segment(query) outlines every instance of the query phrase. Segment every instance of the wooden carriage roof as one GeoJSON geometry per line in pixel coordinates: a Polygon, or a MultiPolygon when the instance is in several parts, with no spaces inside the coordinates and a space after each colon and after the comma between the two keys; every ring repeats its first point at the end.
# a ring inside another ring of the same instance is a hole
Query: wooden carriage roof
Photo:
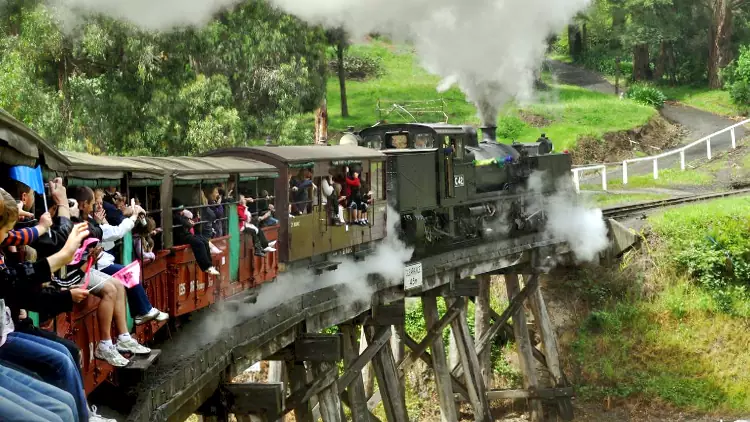
{"type": "Polygon", "coordinates": [[[341,160],[385,159],[385,156],[380,151],[364,147],[349,145],[321,146],[311,145],[304,146],[269,146],[229,148],[212,151],[209,155],[214,157],[223,156],[234,156],[256,158],[265,162],[278,162],[282,164],[316,161],[341,160]]]}
{"type": "Polygon", "coordinates": [[[63,170],[69,163],[65,156],[58,151],[40,136],[23,123],[14,118],[4,110],[0,109],[0,162],[10,165],[22,165],[32,167],[42,164],[53,170],[63,170]]]}
{"type": "Polygon", "coordinates": [[[238,173],[243,176],[276,177],[277,171],[273,166],[251,159],[240,157],[133,157],[129,159],[156,167],[161,168],[163,172],[169,172],[180,178],[199,178],[205,176],[210,176],[219,178],[228,177],[232,174],[238,173]]]}

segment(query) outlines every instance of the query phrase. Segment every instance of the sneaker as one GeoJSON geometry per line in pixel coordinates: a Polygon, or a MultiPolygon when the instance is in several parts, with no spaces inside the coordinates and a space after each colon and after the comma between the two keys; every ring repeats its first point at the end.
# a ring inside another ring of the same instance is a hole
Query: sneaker
{"type": "Polygon", "coordinates": [[[110,348],[104,348],[100,343],[97,347],[94,353],[95,358],[106,361],[106,362],[115,367],[124,367],[129,364],[129,360],[120,355],[117,351],[114,346],[110,348]]]}
{"type": "Polygon", "coordinates": [[[95,405],[92,405],[89,410],[89,422],[117,422],[116,419],[107,418],[103,417],[97,413],[97,409],[95,405]]]}
{"type": "Polygon", "coordinates": [[[276,249],[272,247],[270,245],[262,250],[265,252],[275,252],[276,250],[276,249]]]}
{"type": "Polygon", "coordinates": [[[159,310],[155,308],[153,308],[146,314],[141,316],[137,316],[135,319],[135,323],[136,325],[140,325],[156,318],[159,314],[159,310]]]}
{"type": "Polygon", "coordinates": [[[147,355],[151,353],[151,349],[141,345],[131,337],[127,340],[123,341],[121,340],[117,342],[116,347],[117,351],[124,353],[129,353],[141,355],[147,355]]]}
{"type": "Polygon", "coordinates": [[[219,276],[220,274],[220,272],[214,267],[210,267],[206,272],[211,275],[215,276],[219,276]]]}
{"type": "Polygon", "coordinates": [[[273,240],[268,243],[268,246],[273,248],[277,244],[277,240],[273,240]]]}
{"type": "Polygon", "coordinates": [[[156,318],[154,319],[159,322],[165,321],[169,319],[169,314],[162,311],[158,311],[158,314],[156,318]]]}

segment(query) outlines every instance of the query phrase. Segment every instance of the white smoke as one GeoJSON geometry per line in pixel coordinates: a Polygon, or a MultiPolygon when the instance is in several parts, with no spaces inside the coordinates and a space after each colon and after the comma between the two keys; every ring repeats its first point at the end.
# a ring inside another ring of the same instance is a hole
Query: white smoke
{"type": "Polygon", "coordinates": [[[608,232],[601,209],[587,207],[575,192],[569,179],[564,177],[556,181],[555,192],[551,195],[541,195],[547,182],[546,172],[536,171],[530,176],[527,183],[527,189],[532,196],[531,203],[532,209],[540,209],[544,210],[547,220],[544,230],[547,236],[567,242],[579,262],[590,262],[595,260],[600,252],[604,251],[609,246],[608,232]]]}
{"type": "Polygon", "coordinates": [[[308,270],[294,271],[280,274],[274,282],[262,285],[256,303],[244,306],[236,311],[225,310],[217,313],[204,321],[204,325],[198,330],[201,344],[209,343],[232,327],[248,319],[261,314],[280,305],[294,297],[332,286],[339,286],[344,289],[339,294],[340,302],[354,306],[363,302],[369,302],[375,292],[367,281],[369,274],[377,274],[394,284],[402,283],[405,263],[409,261],[414,249],[398,239],[398,228],[400,217],[397,211],[388,206],[387,211],[387,237],[375,247],[375,251],[360,262],[349,257],[335,258],[341,262],[336,270],[317,275],[308,270]]]}
{"type": "MultiPolygon", "coordinates": [[[[444,78],[438,89],[445,90],[455,83],[477,107],[483,124],[495,124],[499,108],[512,98],[522,101],[531,101],[535,71],[542,64],[548,35],[559,32],[576,14],[589,6],[590,0],[274,0],[268,1],[310,23],[333,27],[343,26],[356,39],[374,31],[389,35],[397,41],[408,41],[413,44],[425,69],[444,78]]],[[[96,12],[125,20],[149,30],[166,30],[181,26],[205,25],[220,10],[238,4],[240,0],[48,0],[68,13],[96,12]]]]}

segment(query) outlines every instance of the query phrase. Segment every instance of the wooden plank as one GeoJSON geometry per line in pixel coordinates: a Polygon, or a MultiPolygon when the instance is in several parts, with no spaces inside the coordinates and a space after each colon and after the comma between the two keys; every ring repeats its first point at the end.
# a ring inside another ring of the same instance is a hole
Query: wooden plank
{"type": "MultiPolygon", "coordinates": [[[[305,387],[308,382],[308,377],[307,370],[303,362],[297,362],[293,361],[286,361],[286,367],[288,376],[290,383],[290,387],[291,391],[297,391],[305,387]]],[[[312,422],[315,420],[310,410],[310,402],[305,402],[299,404],[294,410],[294,417],[297,422],[312,422]]]]}
{"type": "MultiPolygon", "coordinates": [[[[389,341],[386,342],[380,349],[374,358],[373,363],[379,388],[382,395],[386,415],[389,422],[409,422],[405,401],[405,397],[402,393],[403,387],[399,378],[389,341]]],[[[375,334],[375,327],[369,326],[366,330],[368,338],[368,343],[373,343],[375,334]]]]}
{"type": "Polygon", "coordinates": [[[383,326],[378,328],[373,338],[369,339],[367,348],[353,361],[351,365],[347,365],[346,369],[337,382],[339,390],[344,391],[357,377],[361,378],[361,371],[364,366],[371,361],[380,350],[384,346],[388,343],[392,334],[391,327],[383,326]]]}
{"type": "Polygon", "coordinates": [[[479,280],[470,278],[460,278],[454,280],[452,284],[450,292],[445,296],[450,297],[476,297],[479,293],[479,280]]]}
{"type": "Polygon", "coordinates": [[[284,388],[283,383],[279,382],[273,383],[228,383],[221,386],[225,391],[229,407],[229,413],[244,415],[259,413],[268,413],[273,415],[277,415],[282,411],[284,403],[284,388]]]}
{"type": "Polygon", "coordinates": [[[328,387],[336,381],[338,377],[338,367],[332,367],[324,373],[318,373],[312,383],[307,384],[303,387],[296,390],[292,393],[286,401],[283,414],[285,414],[307,402],[315,395],[316,395],[328,387]]]}
{"type": "MultiPolygon", "coordinates": [[[[327,387],[321,390],[318,394],[320,412],[323,422],[343,422],[343,416],[339,394],[336,382],[331,382],[327,387]]],[[[332,370],[338,375],[338,369],[335,364],[328,362],[318,362],[312,364],[312,372],[314,377],[326,377],[332,370]]]]}
{"type": "Polygon", "coordinates": [[[372,325],[403,325],[405,316],[405,303],[403,300],[399,300],[386,304],[374,304],[372,308],[372,317],[368,323],[372,325]]]}
{"type": "Polygon", "coordinates": [[[299,361],[314,362],[335,362],[342,359],[343,355],[343,350],[341,336],[340,334],[331,334],[303,333],[295,340],[294,347],[295,360],[299,361]]]}
{"type": "MultiPolygon", "coordinates": [[[[459,394],[463,397],[468,400],[468,391],[461,381],[456,377],[452,374],[450,374],[452,391],[459,394]]],[[[434,367],[433,359],[429,352],[425,352],[419,358],[430,367],[434,367]]],[[[405,338],[405,342],[408,348],[416,347],[417,345],[416,341],[411,338],[410,336],[406,335],[405,338]]]]}
{"type": "MultiPolygon", "coordinates": [[[[553,378],[554,386],[559,387],[563,387],[567,383],[560,365],[557,340],[551,320],[548,313],[541,289],[536,289],[535,293],[529,297],[529,304],[540,332],[542,339],[542,346],[546,360],[546,366],[553,378]]],[[[557,400],[559,414],[565,421],[573,420],[574,415],[572,402],[568,396],[557,400]]]]}
{"type": "Polygon", "coordinates": [[[552,388],[536,390],[491,390],[486,393],[489,400],[510,399],[544,399],[569,398],[574,396],[574,391],[572,387],[568,387],[564,388],[552,388]]]}
{"type": "MultiPolygon", "coordinates": [[[[474,326],[475,332],[475,342],[477,342],[489,331],[491,326],[490,303],[490,275],[476,276],[478,288],[475,304],[475,322],[474,326]]],[[[492,378],[493,375],[491,361],[491,347],[483,347],[482,351],[477,353],[481,372],[482,379],[486,388],[491,388],[492,378]]]]}
{"type": "MultiPolygon", "coordinates": [[[[338,385],[340,393],[344,393],[344,388],[346,389],[347,405],[350,409],[353,422],[371,422],[367,406],[367,402],[364,389],[364,385],[360,370],[353,371],[354,376],[354,380],[347,386],[338,385]]],[[[357,342],[358,331],[355,326],[348,324],[338,326],[343,335],[343,341],[344,363],[346,368],[352,368],[358,356],[358,340],[357,342]]],[[[343,379],[339,377],[339,382],[343,379]]]]}
{"type": "MultiPolygon", "coordinates": [[[[432,360],[432,367],[435,373],[435,378],[440,406],[441,416],[441,422],[457,422],[457,410],[453,396],[453,390],[451,384],[451,377],[442,336],[443,328],[438,331],[439,336],[433,339],[429,344],[430,349],[433,355],[432,360]]],[[[422,297],[423,308],[426,325],[431,327],[439,325],[439,316],[437,306],[437,301],[435,297],[422,297]]]]}
{"type": "MultiPolygon", "coordinates": [[[[520,365],[524,380],[524,389],[538,389],[538,384],[535,367],[533,362],[532,347],[528,330],[525,312],[523,308],[519,307],[517,311],[512,315],[515,339],[518,352],[520,365]]],[[[505,274],[505,279],[508,298],[511,303],[520,295],[520,287],[517,274],[505,274]]],[[[541,422],[544,418],[542,404],[539,400],[532,399],[530,402],[531,416],[531,422],[541,422]]],[[[539,284],[531,284],[531,282],[538,279],[538,277],[532,277],[527,288],[531,286],[536,289],[539,284]]]]}
{"type": "Polygon", "coordinates": [[[419,344],[416,348],[410,350],[406,357],[398,364],[398,369],[402,377],[416,361],[422,353],[424,353],[434,340],[438,338],[442,339],[442,334],[445,328],[457,318],[460,314],[465,302],[464,298],[457,298],[454,303],[450,306],[443,318],[433,324],[431,324],[426,336],[419,344]]]}
{"type": "Polygon", "coordinates": [[[461,363],[465,369],[464,373],[470,401],[474,411],[474,421],[492,422],[492,420],[489,406],[486,395],[486,389],[481,378],[481,371],[475,349],[473,339],[469,331],[465,308],[463,308],[460,316],[451,323],[452,332],[455,337],[461,363]]]}

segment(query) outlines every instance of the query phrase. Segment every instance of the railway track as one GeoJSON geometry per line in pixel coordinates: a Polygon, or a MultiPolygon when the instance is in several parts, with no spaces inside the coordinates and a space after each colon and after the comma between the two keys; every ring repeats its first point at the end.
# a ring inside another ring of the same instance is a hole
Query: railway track
{"type": "Polygon", "coordinates": [[[649,211],[662,208],[691,203],[733,196],[740,196],[750,194],[750,188],[715,193],[684,196],[675,198],[645,202],[629,205],[608,208],[603,210],[603,216],[607,218],[617,219],[634,216],[642,213],[644,215],[649,211]]]}

